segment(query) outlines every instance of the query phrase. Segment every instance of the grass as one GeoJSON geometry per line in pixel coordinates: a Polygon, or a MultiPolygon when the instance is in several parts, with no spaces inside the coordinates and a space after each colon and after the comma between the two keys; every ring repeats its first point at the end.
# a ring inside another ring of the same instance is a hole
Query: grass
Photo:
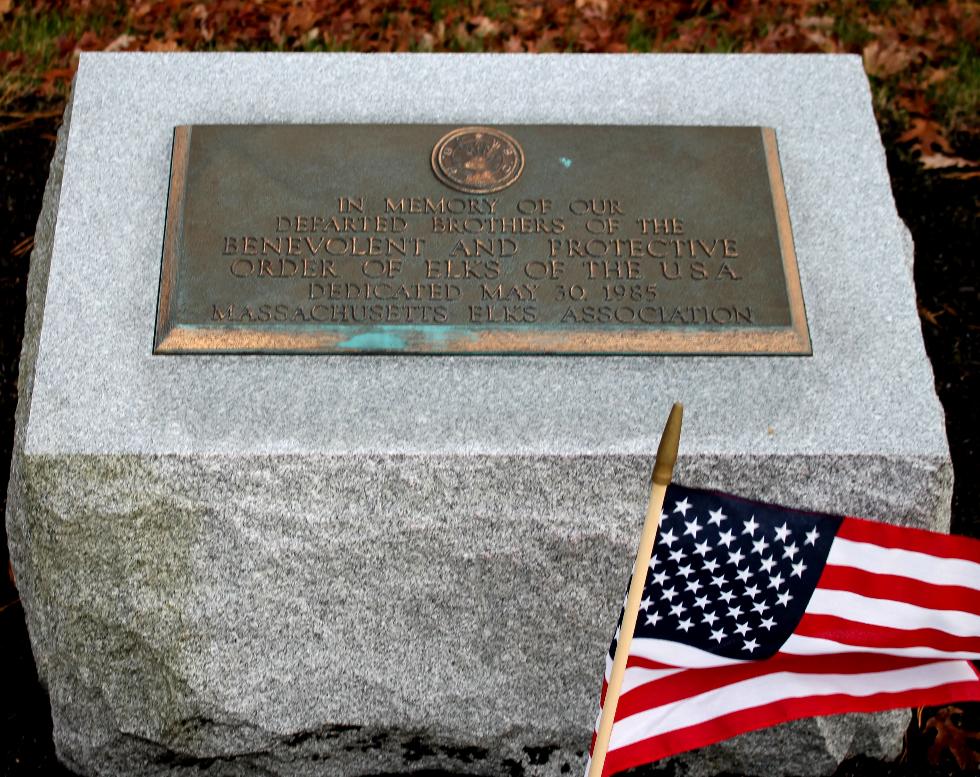
{"type": "Polygon", "coordinates": [[[874,39],[874,35],[862,24],[854,19],[849,13],[846,12],[835,18],[832,28],[833,36],[849,51],[859,51],[874,39]]]}
{"type": "Polygon", "coordinates": [[[431,17],[433,22],[437,22],[443,20],[451,10],[460,5],[460,0],[432,0],[430,4],[431,10],[431,17]]]}
{"type": "Polygon", "coordinates": [[[626,44],[630,51],[641,53],[648,53],[653,50],[654,40],[649,31],[641,20],[634,16],[630,21],[626,39],[626,44]]]}
{"type": "Polygon", "coordinates": [[[0,26],[0,52],[7,52],[24,57],[25,67],[4,67],[0,73],[0,111],[9,110],[10,104],[36,92],[43,84],[43,74],[60,63],[59,43],[70,38],[80,38],[88,26],[97,20],[65,12],[55,12],[16,14],[13,19],[0,26]]]}
{"type": "Polygon", "coordinates": [[[980,116],[980,50],[966,41],[960,41],[958,53],[948,61],[947,66],[953,71],[952,75],[935,85],[935,99],[941,122],[955,132],[976,132],[980,116]]]}

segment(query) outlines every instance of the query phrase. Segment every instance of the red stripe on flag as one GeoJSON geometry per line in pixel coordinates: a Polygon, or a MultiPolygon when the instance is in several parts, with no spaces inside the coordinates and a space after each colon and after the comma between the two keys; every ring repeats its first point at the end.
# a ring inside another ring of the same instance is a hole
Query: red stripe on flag
{"type": "Polygon", "coordinates": [[[623,694],[618,703],[615,717],[616,721],[647,710],[694,696],[745,680],[780,672],[807,674],[862,674],[895,670],[935,663],[936,659],[915,658],[870,654],[852,654],[843,661],[839,655],[802,656],[778,654],[767,660],[713,668],[689,670],[639,686],[623,694]]]}
{"type": "Polygon", "coordinates": [[[836,536],[844,539],[877,545],[882,547],[902,549],[940,557],[961,559],[980,563],[980,541],[967,537],[940,534],[919,529],[899,526],[846,516],[841,523],[836,536]]]}
{"type": "Polygon", "coordinates": [[[864,596],[903,602],[935,610],[956,610],[980,615],[980,593],[973,589],[957,586],[933,585],[904,577],[868,572],[851,567],[827,565],[824,569],[817,585],[818,588],[853,592],[864,596]]]}
{"type": "Polygon", "coordinates": [[[627,668],[635,668],[659,670],[662,669],[676,669],[676,666],[655,661],[647,658],[631,655],[628,657],[627,668]]]}
{"type": "Polygon", "coordinates": [[[742,733],[801,718],[850,712],[873,712],[896,708],[946,704],[951,702],[980,700],[980,681],[964,681],[929,688],[898,692],[880,693],[865,697],[859,697],[842,694],[784,699],[773,703],[728,714],[699,724],[658,735],[608,752],[603,769],[603,777],[675,754],[705,746],[742,733]]]}
{"type": "MultiPolygon", "coordinates": [[[[675,665],[658,662],[647,658],[631,655],[627,659],[626,669],[659,670],[676,670],[682,668],[675,665]]],[[[605,686],[607,679],[604,673],[603,681],[605,686]]]]}
{"type": "Polygon", "coordinates": [[[852,646],[872,648],[903,648],[926,647],[948,652],[980,654],[980,637],[961,637],[931,628],[909,629],[898,629],[857,622],[829,615],[805,613],[794,633],[801,636],[826,639],[852,646]]]}

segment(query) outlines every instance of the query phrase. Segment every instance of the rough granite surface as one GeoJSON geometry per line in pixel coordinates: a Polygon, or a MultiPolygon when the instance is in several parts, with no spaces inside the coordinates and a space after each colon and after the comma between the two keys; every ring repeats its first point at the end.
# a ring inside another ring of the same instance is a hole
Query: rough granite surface
{"type": "MultiPolygon", "coordinates": [[[[32,263],[6,529],[40,675],[49,689],[58,756],[84,775],[367,775],[435,767],[484,775],[579,773],[596,709],[601,668],[645,506],[647,478],[663,419],[674,399],[687,404],[678,481],[797,506],[946,529],[952,478],[943,422],[915,312],[911,240],[897,216],[860,58],[832,56],[513,56],[205,54],[83,54],[44,200],[32,263]],[[151,351],[173,125],[221,123],[362,122],[752,124],[776,127],[814,353],[813,357],[153,357],[151,351]]],[[[900,711],[807,720],[754,733],[674,759],[673,774],[828,774],[848,755],[896,756],[909,714],[900,711]]]]}

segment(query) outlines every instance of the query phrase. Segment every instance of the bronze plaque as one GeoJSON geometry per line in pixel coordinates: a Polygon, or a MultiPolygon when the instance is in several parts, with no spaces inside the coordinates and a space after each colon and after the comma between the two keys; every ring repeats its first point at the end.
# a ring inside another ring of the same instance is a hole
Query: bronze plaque
{"type": "Polygon", "coordinates": [[[811,348],[774,131],[757,127],[342,125],[194,125],[175,128],[154,353],[354,353],[811,354],[811,348]]]}

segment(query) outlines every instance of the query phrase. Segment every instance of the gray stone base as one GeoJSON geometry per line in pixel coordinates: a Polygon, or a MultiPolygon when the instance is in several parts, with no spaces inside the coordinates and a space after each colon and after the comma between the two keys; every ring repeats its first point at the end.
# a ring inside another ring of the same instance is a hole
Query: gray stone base
{"type": "MultiPolygon", "coordinates": [[[[466,57],[203,55],[84,55],[49,181],[32,264],[6,529],[40,675],[50,691],[58,756],[84,775],[178,774],[365,775],[434,768],[470,774],[579,775],[597,705],[600,673],[645,506],[647,478],[663,419],[675,398],[688,406],[678,481],[802,507],[941,529],[948,525],[951,472],[941,418],[919,332],[910,273],[911,246],[895,212],[860,59],[845,57],[466,57]],[[172,126],[223,121],[629,122],[769,125],[776,127],[815,354],[804,358],[153,357],[151,351],[172,126]],[[359,84],[373,100],[337,100],[339,84],[359,84]]],[[[847,755],[897,756],[908,712],[805,720],[743,736],[660,765],[676,774],[828,775],[847,755]]]]}
{"type": "MultiPolygon", "coordinates": [[[[495,775],[541,777],[583,774],[587,761],[579,744],[558,739],[531,744],[516,731],[514,736],[475,744],[470,740],[458,742],[423,731],[415,733],[383,727],[329,726],[316,731],[298,732],[284,739],[259,730],[250,731],[252,750],[232,749],[225,753],[188,754],[138,738],[119,734],[106,740],[106,729],[89,726],[90,721],[66,718],[61,721],[78,742],[79,750],[73,753],[68,742],[59,743],[59,758],[82,773],[93,773],[85,765],[100,764],[100,774],[183,775],[275,775],[285,777],[342,777],[438,771],[450,775],[495,775]]],[[[636,774],[698,777],[723,773],[762,777],[777,773],[803,777],[832,774],[842,760],[857,755],[892,761],[900,754],[902,737],[911,719],[908,709],[870,715],[840,715],[801,721],[750,734],[636,770],[636,774]],[[788,748],[794,755],[807,754],[797,761],[780,754],[788,748]]],[[[195,738],[223,737],[222,725],[210,720],[188,721],[183,732],[195,738]]]]}

